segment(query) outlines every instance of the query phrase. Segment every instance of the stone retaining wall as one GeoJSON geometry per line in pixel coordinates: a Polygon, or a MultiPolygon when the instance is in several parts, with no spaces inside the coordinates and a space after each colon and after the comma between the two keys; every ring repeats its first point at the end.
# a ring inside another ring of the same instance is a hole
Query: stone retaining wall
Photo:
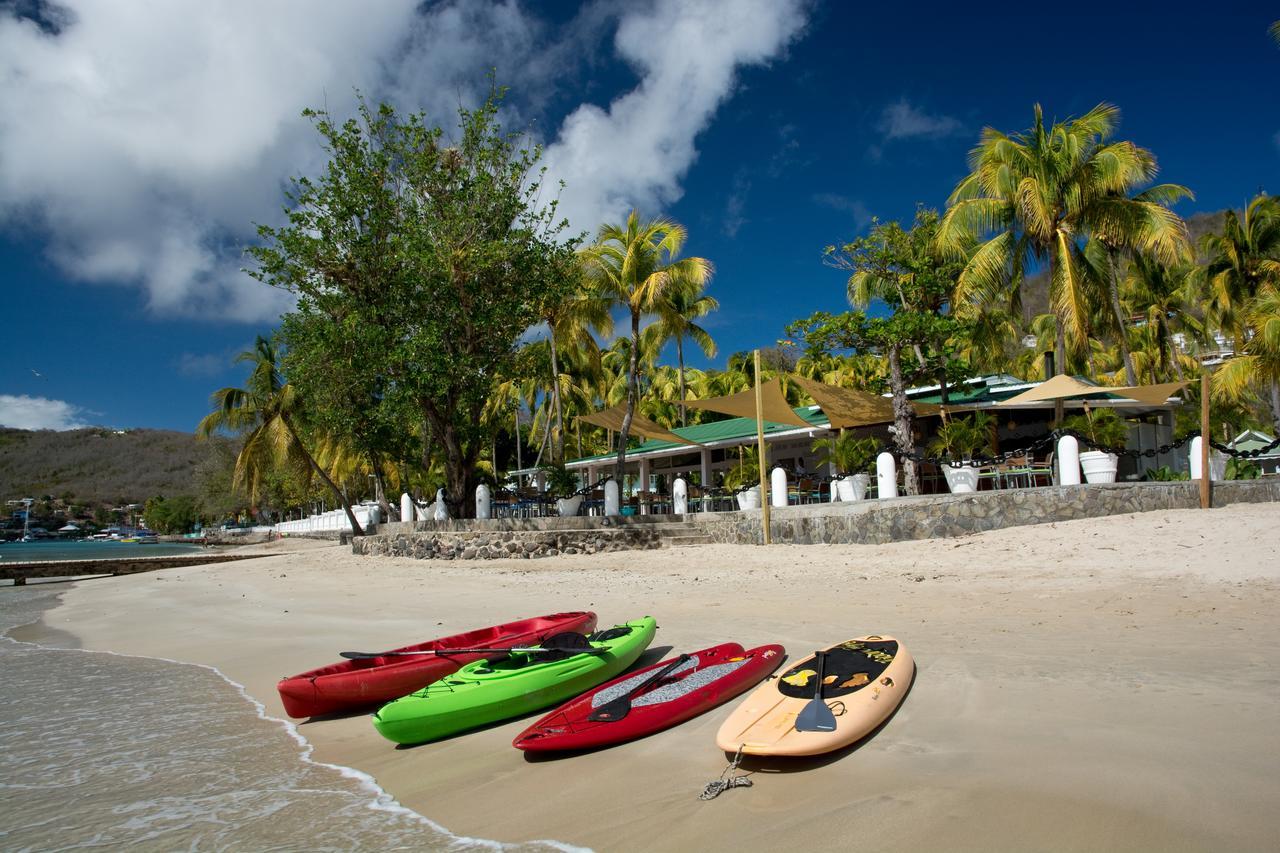
{"type": "Polygon", "coordinates": [[[643,550],[659,548],[662,544],[659,532],[644,525],[569,530],[532,531],[524,530],[469,530],[426,532],[400,532],[352,538],[353,553],[374,556],[395,556],[422,559],[466,559],[533,558],[556,556],[560,554],[590,554],[623,550],[643,550]]]}
{"type": "MultiPolygon", "coordinates": [[[[773,542],[796,544],[878,544],[895,541],[958,536],[1006,527],[1161,510],[1199,507],[1199,483],[1183,482],[1124,483],[1016,489],[956,495],[939,495],[779,508],[772,509],[771,526],[773,542]]],[[[718,543],[759,543],[763,537],[760,511],[717,514],[717,522],[699,526],[718,543]]],[[[1280,478],[1214,483],[1213,506],[1218,507],[1232,503],[1280,501],[1280,478]]]]}

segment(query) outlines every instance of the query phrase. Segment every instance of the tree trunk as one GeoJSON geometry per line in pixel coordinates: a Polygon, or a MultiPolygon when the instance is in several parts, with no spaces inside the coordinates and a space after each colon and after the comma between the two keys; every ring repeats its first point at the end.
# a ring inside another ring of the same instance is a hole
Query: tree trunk
{"type": "Polygon", "coordinates": [[[352,507],[347,497],[318,464],[303,443],[290,420],[286,417],[281,416],[283,423],[304,457],[313,470],[339,499],[352,527],[353,535],[364,536],[364,530],[355,517],[352,507]]]}
{"type": "Polygon", "coordinates": [[[677,335],[678,374],[679,382],[680,408],[681,427],[687,426],[686,408],[685,401],[686,396],[685,373],[683,358],[682,341],[683,335],[677,335]]]}
{"type": "Polygon", "coordinates": [[[913,431],[914,410],[906,394],[906,387],[901,364],[901,345],[895,344],[888,347],[889,379],[893,401],[895,433],[895,442],[902,456],[905,491],[907,495],[919,495],[919,484],[916,462],[912,455],[915,449],[913,431]]]}
{"type": "Polygon", "coordinates": [[[1138,383],[1128,340],[1127,329],[1118,291],[1117,250],[1107,246],[1108,266],[1108,289],[1111,304],[1117,324],[1118,341],[1122,352],[1127,382],[1131,386],[1136,386],[1138,383]]]}
{"type": "Polygon", "coordinates": [[[1160,324],[1165,348],[1173,365],[1177,381],[1184,381],[1184,376],[1183,371],[1179,359],[1179,354],[1177,345],[1174,341],[1165,317],[1161,315],[1160,324]]]}
{"type": "Polygon", "coordinates": [[[399,520],[398,507],[393,507],[386,497],[386,486],[381,464],[375,457],[370,457],[375,481],[375,499],[379,506],[383,517],[389,521],[399,520]]]}
{"type": "Polygon", "coordinates": [[[451,419],[443,417],[432,401],[419,401],[423,412],[441,442],[444,451],[445,485],[445,501],[452,518],[468,518],[474,516],[474,501],[470,499],[474,492],[475,482],[475,468],[482,444],[476,440],[464,445],[451,419]]]}
{"type": "Polygon", "coordinates": [[[564,463],[564,440],[562,410],[559,383],[559,373],[554,324],[547,323],[550,331],[549,340],[550,359],[552,372],[552,394],[556,428],[556,437],[553,454],[553,462],[564,463]]]}
{"type": "Polygon", "coordinates": [[[519,420],[519,405],[517,404],[514,421],[515,421],[515,443],[517,470],[523,470],[521,439],[519,420]]]}
{"type": "Polygon", "coordinates": [[[622,424],[619,433],[619,443],[617,459],[615,466],[615,479],[621,488],[623,483],[625,459],[630,427],[638,401],[638,389],[637,384],[640,313],[632,309],[631,323],[632,329],[631,348],[628,371],[627,404],[622,424]]]}

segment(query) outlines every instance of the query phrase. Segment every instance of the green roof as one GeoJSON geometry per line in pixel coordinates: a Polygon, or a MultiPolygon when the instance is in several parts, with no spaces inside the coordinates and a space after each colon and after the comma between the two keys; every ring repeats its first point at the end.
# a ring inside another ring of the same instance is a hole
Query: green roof
{"type": "MultiPolygon", "coordinates": [[[[730,418],[728,419],[672,429],[673,433],[700,444],[711,444],[736,439],[754,437],[756,433],[756,421],[751,418],[730,418]]],[[[650,439],[635,447],[628,448],[629,455],[681,448],[694,452],[699,451],[697,447],[664,440],[650,439]]],[[[826,429],[829,423],[824,413],[816,405],[792,409],[797,415],[817,428],[826,429]]],[[[796,430],[800,427],[764,421],[764,432],[766,436],[796,430]]],[[[616,459],[617,451],[571,460],[570,464],[593,461],[616,459]]]]}
{"type": "MultiPolygon", "coordinates": [[[[1229,446],[1236,450],[1244,452],[1255,451],[1270,444],[1275,439],[1256,430],[1246,430],[1230,442],[1229,446]]],[[[1269,458],[1275,456],[1280,456],[1280,449],[1275,449],[1259,458],[1269,458]]]]}

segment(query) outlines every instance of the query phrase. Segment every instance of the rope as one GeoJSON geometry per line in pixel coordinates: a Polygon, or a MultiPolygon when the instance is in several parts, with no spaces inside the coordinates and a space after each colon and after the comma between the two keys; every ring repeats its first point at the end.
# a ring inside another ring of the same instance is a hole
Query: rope
{"type": "Polygon", "coordinates": [[[727,790],[739,787],[751,787],[754,783],[748,778],[749,774],[729,775],[736,771],[743,756],[743,746],[740,745],[733,759],[722,773],[719,779],[707,783],[699,797],[700,800],[707,801],[714,799],[727,790]]]}

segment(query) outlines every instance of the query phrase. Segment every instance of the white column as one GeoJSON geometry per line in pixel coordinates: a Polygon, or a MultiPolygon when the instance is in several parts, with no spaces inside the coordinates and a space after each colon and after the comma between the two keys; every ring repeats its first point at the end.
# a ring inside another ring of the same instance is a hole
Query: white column
{"type": "Polygon", "coordinates": [[[444,499],[444,491],[442,488],[437,490],[436,497],[434,515],[434,520],[439,521],[449,520],[449,515],[447,505],[444,499]]]}
{"type": "Polygon", "coordinates": [[[896,498],[898,494],[896,471],[896,460],[893,454],[886,451],[879,454],[876,460],[877,492],[879,498],[896,498]]]}
{"type": "Polygon", "coordinates": [[[678,515],[684,515],[688,513],[687,498],[687,483],[683,477],[677,477],[674,481],[672,486],[673,506],[673,512],[678,515]]]}
{"type": "Polygon", "coordinates": [[[620,485],[616,479],[611,479],[604,485],[604,503],[605,507],[604,512],[605,516],[620,516],[620,485]]]}
{"type": "MultiPolygon", "coordinates": [[[[642,492],[646,492],[650,491],[650,460],[646,458],[639,459],[639,486],[637,491],[642,492]]],[[[643,515],[648,513],[648,504],[642,501],[640,504],[640,511],[643,515]]]]}
{"type": "Polygon", "coordinates": [[[704,447],[701,451],[700,456],[700,472],[702,483],[704,489],[711,485],[711,452],[709,448],[704,447]]]}
{"type": "Polygon", "coordinates": [[[414,511],[412,498],[406,493],[402,493],[400,501],[400,513],[402,521],[411,522],[414,520],[414,511]]]}
{"type": "Polygon", "coordinates": [[[1201,452],[1202,444],[1202,440],[1201,436],[1195,436],[1191,441],[1189,446],[1190,480],[1195,481],[1201,479],[1203,475],[1202,468],[1202,457],[1201,452]]]}
{"type": "Polygon", "coordinates": [[[491,516],[491,497],[490,490],[487,484],[481,483],[476,488],[475,500],[476,502],[476,518],[480,520],[489,519],[491,516]]]}
{"type": "Polygon", "coordinates": [[[772,507],[784,507],[788,505],[787,482],[786,473],[781,467],[774,467],[771,472],[770,477],[770,503],[772,507]]]}
{"type": "Polygon", "coordinates": [[[1058,485],[1079,485],[1081,481],[1081,470],[1079,460],[1079,448],[1077,439],[1073,436],[1067,435],[1059,439],[1057,450],[1058,480],[1058,485]]]}

